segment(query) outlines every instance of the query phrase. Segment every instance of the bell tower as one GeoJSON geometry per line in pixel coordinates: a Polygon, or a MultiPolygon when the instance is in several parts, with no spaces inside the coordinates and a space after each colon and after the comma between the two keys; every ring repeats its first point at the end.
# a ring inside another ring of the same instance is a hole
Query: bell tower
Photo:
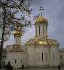
{"type": "Polygon", "coordinates": [[[45,17],[44,14],[45,16],[44,9],[43,7],[40,7],[39,12],[40,10],[40,13],[35,22],[35,27],[36,37],[42,38],[45,39],[47,38],[47,31],[48,21],[45,17]]]}

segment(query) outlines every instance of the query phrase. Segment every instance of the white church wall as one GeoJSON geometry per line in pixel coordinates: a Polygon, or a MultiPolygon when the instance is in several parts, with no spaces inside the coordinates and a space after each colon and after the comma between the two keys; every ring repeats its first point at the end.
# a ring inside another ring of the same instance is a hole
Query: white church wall
{"type": "Polygon", "coordinates": [[[58,66],[60,62],[59,55],[59,53],[57,49],[56,52],[56,65],[58,66]]]}
{"type": "Polygon", "coordinates": [[[50,66],[57,66],[59,63],[59,59],[58,50],[57,52],[56,47],[52,46],[50,50],[50,66]]]}
{"type": "Polygon", "coordinates": [[[13,52],[8,52],[7,56],[6,57],[6,65],[10,60],[11,65],[15,67],[21,67],[23,63],[25,66],[25,57],[24,53],[20,52],[15,52],[17,53],[13,52]]]}
{"type": "Polygon", "coordinates": [[[29,46],[27,49],[27,53],[28,57],[27,56],[28,61],[27,59],[28,63],[28,67],[30,65],[33,65],[35,61],[34,60],[34,53],[35,55],[33,47],[29,46]]]}
{"type": "Polygon", "coordinates": [[[58,51],[59,59],[59,64],[64,65],[64,51],[60,49],[62,51],[58,51]]]}
{"type": "Polygon", "coordinates": [[[48,57],[49,58],[48,54],[49,56],[48,52],[48,48],[47,48],[40,46],[35,47],[31,46],[30,47],[29,46],[27,50],[28,56],[28,65],[37,66],[48,65],[48,59],[49,61],[48,57]],[[42,52],[43,54],[43,59],[42,56],[42,52]]]}

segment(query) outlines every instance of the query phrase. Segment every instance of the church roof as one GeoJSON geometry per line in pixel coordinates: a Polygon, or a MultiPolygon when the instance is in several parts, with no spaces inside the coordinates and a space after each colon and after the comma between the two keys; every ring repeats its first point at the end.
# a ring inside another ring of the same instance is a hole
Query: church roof
{"type": "Polygon", "coordinates": [[[11,45],[8,45],[7,47],[9,52],[24,52],[24,50],[21,45],[15,44],[11,45]]]}
{"type": "Polygon", "coordinates": [[[48,20],[43,16],[39,16],[38,18],[37,16],[35,23],[48,23],[48,20]]]}
{"type": "Polygon", "coordinates": [[[26,45],[29,46],[33,45],[34,46],[40,46],[51,47],[51,46],[55,47],[60,44],[55,40],[51,39],[43,40],[45,39],[32,39],[28,41],[27,41],[26,45]]]}

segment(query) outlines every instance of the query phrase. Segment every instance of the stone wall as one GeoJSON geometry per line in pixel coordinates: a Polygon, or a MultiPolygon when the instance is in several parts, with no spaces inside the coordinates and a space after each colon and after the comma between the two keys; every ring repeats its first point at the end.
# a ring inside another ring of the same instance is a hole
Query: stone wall
{"type": "Polygon", "coordinates": [[[39,46],[35,47],[32,46],[27,48],[28,60],[28,65],[37,66],[48,65],[49,63],[49,57],[48,48],[46,48],[41,46],[37,47],[39,46]]]}

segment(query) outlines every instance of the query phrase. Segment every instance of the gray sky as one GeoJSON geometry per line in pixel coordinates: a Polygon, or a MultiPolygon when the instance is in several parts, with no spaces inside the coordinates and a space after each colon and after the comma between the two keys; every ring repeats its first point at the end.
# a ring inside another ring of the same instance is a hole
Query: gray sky
{"type": "MultiPolygon", "coordinates": [[[[63,15],[64,11],[64,0],[32,0],[31,6],[32,8],[32,14],[34,15],[38,14],[38,10],[40,6],[42,6],[46,9],[48,20],[48,25],[49,23],[48,28],[48,33],[49,37],[52,37],[50,38],[55,39],[59,41],[60,45],[60,47],[64,47],[64,13],[63,15]]],[[[35,30],[33,25],[31,28],[27,28],[26,31],[25,36],[24,34],[23,41],[24,41],[28,40],[34,37],[35,33],[35,30]]],[[[11,38],[10,40],[12,40],[11,38]]]]}

